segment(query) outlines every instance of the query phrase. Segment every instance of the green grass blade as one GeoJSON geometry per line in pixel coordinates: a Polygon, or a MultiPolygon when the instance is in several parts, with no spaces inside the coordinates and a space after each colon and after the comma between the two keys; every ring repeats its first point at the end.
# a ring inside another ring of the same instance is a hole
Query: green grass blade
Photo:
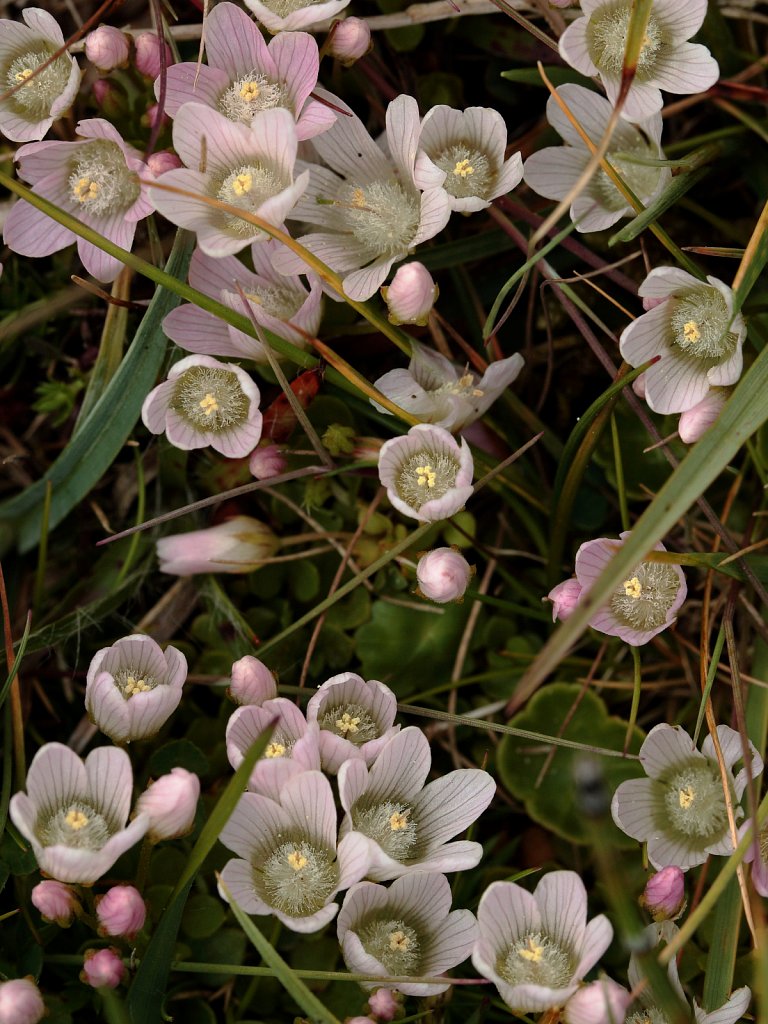
{"type": "Polygon", "coordinates": [[[688,173],[675,176],[654,202],[609,239],[609,247],[621,242],[630,242],[639,236],[650,224],[654,222],[668,209],[674,205],[707,174],[707,168],[702,167],[688,173]]]}
{"type": "Polygon", "coordinates": [[[0,692],[0,709],[2,707],[24,656],[30,635],[32,619],[29,612],[27,619],[23,635],[18,645],[18,651],[14,660],[13,664],[0,692]]]}

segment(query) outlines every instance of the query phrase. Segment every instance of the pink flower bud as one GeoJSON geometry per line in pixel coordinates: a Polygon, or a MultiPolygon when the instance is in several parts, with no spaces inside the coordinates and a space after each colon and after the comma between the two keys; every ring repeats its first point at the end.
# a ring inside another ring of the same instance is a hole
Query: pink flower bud
{"type": "Polygon", "coordinates": [[[178,156],[169,150],[162,150],[150,155],[147,160],[148,167],[154,176],[157,177],[170,170],[176,169],[182,166],[182,163],[178,156]]]}
{"type": "Polygon", "coordinates": [[[397,271],[390,286],[380,290],[388,306],[388,319],[395,325],[411,323],[425,326],[429,313],[438,295],[438,289],[425,266],[418,262],[411,262],[401,266],[397,271]]]}
{"type": "Polygon", "coordinates": [[[393,1021],[395,1017],[401,1008],[401,1004],[394,992],[390,989],[380,988],[371,995],[368,1002],[371,1013],[383,1024],[393,1021]]]}
{"type": "MultiPolygon", "coordinates": [[[[155,128],[158,117],[159,109],[159,104],[152,104],[147,110],[141,122],[145,122],[151,129],[155,128]]],[[[166,124],[170,121],[168,116],[164,111],[162,118],[162,124],[166,124]]]]}
{"type": "Polygon", "coordinates": [[[417,579],[422,595],[440,604],[459,600],[465,592],[473,572],[472,568],[466,560],[459,552],[448,547],[441,547],[429,552],[421,557],[417,565],[417,579]]]}
{"type": "Polygon", "coordinates": [[[582,587],[574,577],[563,581],[551,590],[547,597],[553,604],[553,622],[558,620],[565,621],[573,612],[578,604],[582,591],[582,587]]]}
{"type": "Polygon", "coordinates": [[[62,928],[70,924],[74,915],[80,908],[79,904],[74,891],[69,885],[53,880],[44,880],[36,885],[32,890],[31,895],[32,902],[44,919],[58,923],[62,928]]]}
{"type": "Polygon", "coordinates": [[[274,676],[260,660],[252,656],[246,656],[233,663],[232,668],[231,683],[228,694],[237,704],[260,706],[264,701],[276,698],[278,694],[274,676]]]}
{"type": "Polygon", "coordinates": [[[201,786],[197,776],[181,767],[175,767],[167,774],[158,779],[139,797],[136,807],[136,814],[147,813],[150,818],[148,837],[152,843],[185,835],[192,829],[201,786]]]}
{"type": "Polygon", "coordinates": [[[358,18],[350,17],[338,23],[330,38],[329,54],[345,66],[350,66],[370,51],[372,47],[371,32],[366,22],[358,18]]]}
{"type": "Polygon", "coordinates": [[[646,374],[642,373],[633,381],[631,386],[634,393],[640,398],[644,400],[646,393],[646,374]]]}
{"type": "Polygon", "coordinates": [[[249,465],[250,471],[255,478],[259,480],[267,479],[285,472],[287,462],[279,447],[274,444],[263,446],[258,446],[250,456],[249,465]]]}
{"type": "Polygon", "coordinates": [[[86,951],[83,969],[80,973],[80,980],[96,988],[116,988],[126,976],[126,969],[122,961],[119,951],[113,947],[96,950],[91,949],[86,951]]]}
{"type": "Polygon", "coordinates": [[[725,389],[713,389],[695,406],[681,414],[678,425],[679,436],[684,443],[691,444],[699,440],[706,431],[712,426],[719,416],[729,396],[729,391],[725,389]]]}
{"type": "Polygon", "coordinates": [[[146,906],[138,890],[131,885],[119,885],[113,887],[97,901],[96,908],[100,935],[125,936],[131,940],[142,928],[146,918],[146,906]]]}
{"type": "Polygon", "coordinates": [[[106,25],[101,25],[87,35],[85,41],[85,52],[87,59],[100,70],[106,72],[119,67],[127,67],[130,50],[130,42],[128,36],[117,28],[106,25]]]}
{"type": "Polygon", "coordinates": [[[372,1017],[366,1016],[355,1016],[353,1017],[346,1018],[345,1024],[376,1024],[372,1017]]]}
{"type": "Polygon", "coordinates": [[[172,58],[171,50],[168,45],[153,32],[147,32],[139,35],[135,40],[135,66],[142,75],[154,79],[161,73],[161,47],[165,48],[165,67],[171,66],[172,58]]]}
{"type": "Polygon", "coordinates": [[[166,537],[156,543],[161,572],[182,576],[186,576],[198,573],[245,573],[254,571],[278,549],[279,541],[269,527],[250,517],[241,515],[209,528],[166,537]]]}
{"type": "Polygon", "coordinates": [[[585,985],[576,992],[566,1003],[562,1013],[562,1018],[565,1024],[620,1024],[625,1020],[626,1012],[631,1001],[630,993],[620,985],[608,978],[602,979],[585,985]]]}
{"type": "Polygon", "coordinates": [[[95,100],[101,111],[110,118],[117,118],[127,111],[127,102],[125,93],[116,83],[108,79],[98,79],[92,83],[92,92],[95,100]]]}
{"type": "Polygon", "coordinates": [[[45,1014],[45,1007],[41,994],[31,978],[15,979],[0,983],[0,1024],[37,1024],[45,1014]]]}
{"type": "Polygon", "coordinates": [[[685,904],[684,881],[684,873],[678,866],[667,866],[649,878],[644,891],[640,899],[640,904],[647,909],[655,921],[674,920],[680,916],[685,904]]]}

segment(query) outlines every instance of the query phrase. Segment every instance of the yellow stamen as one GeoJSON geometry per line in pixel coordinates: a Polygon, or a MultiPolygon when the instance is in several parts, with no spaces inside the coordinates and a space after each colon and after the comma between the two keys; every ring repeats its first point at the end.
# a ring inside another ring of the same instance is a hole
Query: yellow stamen
{"type": "Polygon", "coordinates": [[[539,963],[542,959],[544,947],[535,943],[533,938],[527,939],[527,948],[522,948],[518,951],[521,958],[530,962],[539,963]]]}
{"type": "Polygon", "coordinates": [[[427,486],[430,488],[434,488],[436,481],[436,474],[428,463],[427,465],[416,468],[418,486],[427,486]]]}
{"type": "Polygon", "coordinates": [[[270,742],[265,751],[265,756],[268,758],[279,758],[283,757],[286,751],[286,748],[284,744],[277,742],[270,742]]]}
{"type": "Polygon", "coordinates": [[[625,595],[636,600],[641,597],[643,588],[637,576],[635,576],[630,579],[624,581],[623,586],[625,591],[625,595]]]}
{"type": "Polygon", "coordinates": [[[358,725],[360,721],[360,717],[352,717],[349,713],[345,712],[340,719],[335,721],[336,728],[342,733],[355,733],[359,731],[358,725]]]}
{"type": "Polygon", "coordinates": [[[687,810],[691,807],[695,800],[696,796],[695,790],[691,785],[687,785],[679,790],[679,803],[680,807],[687,810]]]}
{"type": "Polygon", "coordinates": [[[215,397],[212,393],[206,393],[205,397],[198,403],[206,416],[210,416],[215,412],[219,410],[219,405],[215,397]]]}
{"type": "Polygon", "coordinates": [[[74,831],[78,831],[89,824],[89,819],[82,811],[72,808],[65,817],[66,824],[74,831]]]}
{"type": "Polygon", "coordinates": [[[15,74],[15,80],[20,83],[26,80],[32,76],[33,72],[30,68],[25,68],[15,74]]]}
{"type": "Polygon", "coordinates": [[[683,331],[685,340],[690,343],[695,343],[699,341],[701,337],[699,326],[696,321],[690,320],[683,325],[683,331]]]}
{"type": "Polygon", "coordinates": [[[354,189],[351,199],[351,205],[358,208],[365,207],[366,203],[365,192],[359,187],[354,189]]]}
{"type": "Polygon", "coordinates": [[[304,855],[299,852],[294,850],[287,858],[287,862],[291,866],[293,870],[297,872],[303,869],[307,865],[308,860],[304,855]]]}
{"type": "Polygon", "coordinates": [[[389,934],[389,944],[390,950],[395,951],[399,950],[403,951],[407,950],[410,944],[410,940],[408,938],[400,929],[389,934]]]}
{"type": "Polygon", "coordinates": [[[247,102],[251,102],[257,99],[261,91],[257,83],[252,81],[245,81],[241,87],[239,95],[247,102]]]}
{"type": "Polygon", "coordinates": [[[236,176],[236,177],[232,183],[232,188],[235,194],[239,196],[244,195],[251,191],[253,180],[252,176],[249,172],[245,172],[236,176]]]}
{"type": "Polygon", "coordinates": [[[457,162],[452,173],[456,176],[464,178],[474,173],[475,169],[470,163],[468,159],[465,158],[457,162]]]}
{"type": "Polygon", "coordinates": [[[400,831],[406,828],[408,824],[408,813],[394,812],[389,819],[389,823],[392,831],[400,831]]]}
{"type": "Polygon", "coordinates": [[[100,187],[98,183],[86,177],[82,177],[77,181],[73,187],[73,196],[78,202],[82,203],[95,198],[98,194],[100,187]]]}
{"type": "Polygon", "coordinates": [[[125,691],[128,696],[143,692],[148,692],[151,688],[144,678],[135,679],[131,674],[126,678],[125,691]]]}

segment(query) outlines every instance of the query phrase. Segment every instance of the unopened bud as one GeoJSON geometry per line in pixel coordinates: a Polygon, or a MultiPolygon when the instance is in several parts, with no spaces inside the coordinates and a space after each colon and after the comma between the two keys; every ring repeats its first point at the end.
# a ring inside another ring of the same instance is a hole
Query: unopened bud
{"type": "Polygon", "coordinates": [[[156,78],[161,72],[161,49],[165,49],[165,67],[171,66],[172,54],[168,45],[153,32],[146,32],[139,35],[135,41],[135,66],[142,75],[152,79],[156,78]]]}
{"type": "Polygon", "coordinates": [[[421,593],[430,600],[440,604],[459,600],[463,597],[473,572],[472,568],[464,557],[457,551],[449,547],[441,547],[429,552],[421,557],[417,565],[417,579],[421,593]]]}
{"type": "Polygon", "coordinates": [[[117,28],[106,25],[101,25],[87,35],[85,41],[85,52],[87,59],[102,71],[107,72],[117,68],[127,66],[130,52],[130,42],[128,36],[117,28]]]}
{"type": "Polygon", "coordinates": [[[31,896],[32,903],[44,918],[49,921],[54,921],[62,927],[69,925],[80,906],[74,891],[70,886],[55,880],[43,880],[32,889],[31,896]]]}
{"type": "Polygon", "coordinates": [[[210,528],[162,538],[156,543],[161,572],[181,576],[186,576],[201,573],[245,573],[254,571],[276,552],[279,540],[266,524],[247,516],[240,515],[210,528]]]}
{"type": "Polygon", "coordinates": [[[380,290],[388,308],[388,319],[396,325],[409,323],[423,325],[427,323],[429,314],[438,296],[438,288],[424,265],[418,262],[411,262],[401,266],[397,271],[390,286],[380,290]]]}
{"type": "Polygon", "coordinates": [[[667,866],[649,878],[639,903],[647,909],[655,921],[674,920],[679,917],[685,905],[684,880],[684,873],[678,866],[667,866]]]}
{"type": "Polygon", "coordinates": [[[182,163],[178,156],[169,150],[162,150],[152,154],[147,159],[147,165],[154,176],[158,177],[170,170],[176,169],[182,166],[182,163]]]}
{"type": "Polygon", "coordinates": [[[631,386],[634,393],[641,399],[645,400],[646,394],[646,373],[642,373],[633,381],[631,386]]]}
{"type": "Polygon", "coordinates": [[[389,989],[380,988],[369,997],[368,1003],[371,1013],[383,1024],[393,1021],[401,1009],[402,1005],[395,992],[389,989]]]}
{"type": "Polygon", "coordinates": [[[353,17],[349,17],[338,23],[330,38],[329,54],[345,66],[350,66],[370,51],[372,47],[371,31],[367,23],[361,19],[353,17]]]}
{"type": "Polygon", "coordinates": [[[267,479],[285,472],[287,462],[279,447],[274,444],[259,446],[252,452],[249,462],[249,469],[253,476],[259,480],[267,479]]]}
{"type": "Polygon", "coordinates": [[[127,97],[123,88],[112,80],[102,78],[93,82],[92,91],[94,98],[101,111],[110,119],[120,118],[128,109],[127,97]]]}
{"type": "Polygon", "coordinates": [[[264,701],[276,698],[278,694],[274,676],[266,666],[258,659],[252,656],[245,656],[232,664],[231,683],[228,694],[237,704],[260,706],[264,701]]]}
{"type": "Polygon", "coordinates": [[[573,613],[579,602],[582,592],[582,587],[574,577],[560,583],[549,592],[547,599],[551,601],[553,606],[552,611],[553,622],[558,620],[564,621],[573,613]]]}
{"type": "Polygon", "coordinates": [[[725,389],[712,389],[698,404],[681,414],[678,425],[678,432],[681,440],[687,444],[692,444],[699,440],[718,418],[729,396],[729,391],[725,389]]]}
{"type": "Polygon", "coordinates": [[[162,840],[177,838],[188,833],[192,829],[200,792],[200,783],[196,775],[180,767],[174,767],[170,773],[160,777],[139,797],[136,807],[137,814],[145,813],[149,815],[150,821],[148,836],[151,842],[156,843],[162,840]]]}
{"type": "Polygon", "coordinates": [[[0,1024],[38,1024],[45,1014],[45,1007],[41,994],[31,978],[21,978],[0,983],[0,1024]]]}
{"type": "Polygon", "coordinates": [[[85,983],[95,988],[116,988],[126,976],[126,969],[122,961],[119,951],[113,947],[96,950],[91,949],[86,951],[83,969],[80,973],[80,979],[85,983]]]}
{"type": "Polygon", "coordinates": [[[113,887],[97,901],[96,908],[100,934],[112,936],[125,936],[131,940],[143,928],[146,917],[146,905],[137,889],[129,885],[119,885],[113,887]]]}
{"type": "Polygon", "coordinates": [[[569,998],[562,1011],[562,1020],[567,1024],[621,1024],[625,1019],[627,1010],[632,999],[631,995],[625,988],[608,978],[605,978],[585,985],[569,998]]]}

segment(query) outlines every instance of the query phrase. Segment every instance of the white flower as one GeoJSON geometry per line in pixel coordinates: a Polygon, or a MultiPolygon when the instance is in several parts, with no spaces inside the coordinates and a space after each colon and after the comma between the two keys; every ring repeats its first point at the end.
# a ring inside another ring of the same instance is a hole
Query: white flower
{"type": "Polygon", "coordinates": [[[421,424],[411,428],[407,435],[392,438],[383,445],[379,454],[379,477],[393,506],[406,515],[424,522],[432,522],[447,518],[459,511],[472,493],[473,460],[467,442],[462,438],[461,445],[443,428],[421,424]]]}

